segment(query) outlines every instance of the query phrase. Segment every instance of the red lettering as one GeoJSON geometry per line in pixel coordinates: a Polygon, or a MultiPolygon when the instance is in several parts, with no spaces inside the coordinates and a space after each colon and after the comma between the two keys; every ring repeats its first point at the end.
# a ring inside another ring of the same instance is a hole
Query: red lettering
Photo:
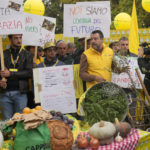
{"type": "Polygon", "coordinates": [[[1,30],[6,29],[22,29],[23,27],[22,22],[21,21],[17,21],[17,23],[14,19],[13,21],[4,22],[0,22],[0,28],[1,30]]]}
{"type": "Polygon", "coordinates": [[[46,34],[45,37],[47,39],[49,39],[51,37],[50,34],[46,34]]]}
{"type": "Polygon", "coordinates": [[[32,18],[28,17],[26,17],[25,22],[26,23],[32,23],[32,18]]]}
{"type": "Polygon", "coordinates": [[[8,26],[7,22],[3,22],[3,29],[6,27],[8,30],[8,26]]]}
{"type": "Polygon", "coordinates": [[[12,22],[9,22],[9,29],[13,29],[11,28],[12,22]]]}
{"type": "Polygon", "coordinates": [[[19,21],[17,23],[17,29],[19,29],[19,26],[21,30],[23,27],[22,23],[23,22],[19,21]]]}
{"type": "Polygon", "coordinates": [[[120,78],[118,78],[117,81],[117,83],[120,82],[120,78]]]}
{"type": "Polygon", "coordinates": [[[77,15],[82,13],[82,8],[77,6],[78,7],[70,8],[70,11],[71,15],[77,15]]]}

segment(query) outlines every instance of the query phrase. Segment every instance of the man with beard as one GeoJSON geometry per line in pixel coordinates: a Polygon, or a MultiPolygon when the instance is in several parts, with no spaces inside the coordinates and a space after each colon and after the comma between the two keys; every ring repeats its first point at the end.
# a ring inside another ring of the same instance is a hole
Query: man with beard
{"type": "Polygon", "coordinates": [[[130,52],[129,49],[129,42],[127,37],[121,37],[119,40],[119,53],[118,51],[117,55],[125,56],[136,57],[138,56],[136,55],[135,54],[130,52]]]}
{"type": "Polygon", "coordinates": [[[112,80],[111,79],[111,70],[114,69],[116,69],[112,71],[119,73],[127,71],[129,69],[127,65],[127,67],[119,68],[113,59],[114,54],[113,50],[105,46],[105,45],[103,42],[103,38],[104,38],[103,34],[100,30],[96,30],[91,33],[91,47],[82,54],[80,62],[80,69],[79,74],[81,79],[85,81],[86,81],[86,87],[87,89],[99,82],[108,81],[112,80]]]}
{"type": "Polygon", "coordinates": [[[1,100],[0,100],[4,118],[4,120],[10,119],[13,115],[14,113],[18,112],[22,113],[22,111],[27,105],[27,96],[26,94],[29,88],[28,85],[28,80],[31,76],[32,78],[32,69],[33,63],[32,56],[29,52],[25,50],[21,47],[22,43],[22,35],[20,34],[13,34],[15,35],[10,35],[8,36],[11,44],[11,47],[8,49],[4,51],[4,59],[5,69],[1,71],[0,70],[0,74],[1,78],[6,78],[6,80],[0,79],[0,87],[2,90],[1,96],[1,100]]]}

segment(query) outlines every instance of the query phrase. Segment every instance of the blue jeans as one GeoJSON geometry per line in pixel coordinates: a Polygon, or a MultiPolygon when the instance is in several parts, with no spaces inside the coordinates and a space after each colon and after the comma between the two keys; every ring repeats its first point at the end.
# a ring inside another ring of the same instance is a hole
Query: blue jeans
{"type": "Polygon", "coordinates": [[[13,114],[17,112],[22,113],[22,111],[27,105],[27,96],[26,94],[22,94],[18,91],[8,91],[6,92],[1,94],[0,99],[1,97],[0,103],[2,108],[3,116],[3,120],[6,120],[10,119],[13,115],[13,114]]]}

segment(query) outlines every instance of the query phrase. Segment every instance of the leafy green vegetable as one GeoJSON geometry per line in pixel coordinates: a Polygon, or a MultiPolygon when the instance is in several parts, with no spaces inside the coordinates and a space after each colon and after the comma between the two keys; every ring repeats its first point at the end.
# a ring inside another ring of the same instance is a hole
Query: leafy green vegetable
{"type": "Polygon", "coordinates": [[[95,85],[86,92],[85,98],[82,103],[82,106],[84,110],[85,114],[84,120],[83,121],[81,125],[83,125],[87,121],[90,126],[99,121],[102,120],[113,122],[114,122],[116,116],[119,120],[120,120],[124,119],[127,112],[128,108],[127,98],[125,93],[120,87],[113,83],[109,82],[102,82],[104,83],[99,83],[95,85]]]}

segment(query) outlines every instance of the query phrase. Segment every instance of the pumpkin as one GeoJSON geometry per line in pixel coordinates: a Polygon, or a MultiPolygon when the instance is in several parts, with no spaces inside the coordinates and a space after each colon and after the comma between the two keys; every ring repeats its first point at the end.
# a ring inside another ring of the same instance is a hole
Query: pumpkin
{"type": "Polygon", "coordinates": [[[119,131],[121,137],[125,137],[130,133],[131,129],[131,125],[129,123],[125,122],[119,122],[118,118],[115,118],[115,125],[116,129],[116,133],[117,135],[119,131]]]}
{"type": "Polygon", "coordinates": [[[99,139],[100,140],[100,144],[102,145],[105,144],[109,144],[114,140],[114,136],[116,132],[116,129],[113,123],[105,121],[100,121],[102,122],[95,123],[89,130],[89,134],[95,138],[99,139]]]}

